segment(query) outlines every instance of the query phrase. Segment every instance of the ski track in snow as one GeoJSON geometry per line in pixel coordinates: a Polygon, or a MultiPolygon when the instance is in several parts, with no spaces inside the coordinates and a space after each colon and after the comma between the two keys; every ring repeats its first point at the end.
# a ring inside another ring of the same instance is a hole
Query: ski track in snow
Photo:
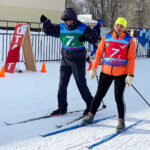
{"type": "MultiPolygon", "coordinates": [[[[104,137],[114,132],[117,124],[117,117],[110,119],[91,125],[55,135],[49,137],[43,138],[38,135],[43,134],[55,131],[78,124],[82,121],[80,120],[69,125],[65,125],[63,128],[57,129],[55,126],[72,120],[82,115],[82,112],[70,114],[62,116],[50,118],[12,126],[7,126],[3,124],[4,121],[11,122],[20,121],[49,114],[53,110],[57,108],[57,95],[59,76],[59,63],[46,63],[47,73],[43,74],[39,72],[35,73],[25,71],[21,74],[17,73],[11,74],[6,74],[6,78],[0,78],[1,85],[0,90],[1,90],[0,113],[0,150],[87,150],[87,146],[96,143],[104,137]]],[[[150,108],[134,90],[132,87],[125,89],[126,117],[126,126],[139,120],[143,120],[141,123],[121,134],[111,140],[96,147],[92,150],[135,150],[139,149],[148,150],[150,149],[150,108]]],[[[149,76],[150,72],[150,63],[149,59],[139,59],[141,60],[136,60],[135,77],[133,84],[150,104],[149,88],[150,82],[149,76]]],[[[85,109],[85,105],[79,93],[74,80],[72,76],[68,88],[68,111],[85,109]]],[[[114,98],[114,94],[113,83],[104,99],[104,103],[106,104],[107,108],[96,114],[95,119],[98,119],[113,114],[117,114],[116,106],[114,98]]],[[[97,83],[96,79],[90,80],[87,72],[87,82],[93,96],[97,88],[97,83]]],[[[38,63],[37,67],[39,71],[43,63],[38,63]]],[[[24,65],[20,64],[19,66],[25,70],[24,65]]],[[[100,71],[101,67],[99,67],[98,74],[100,71]]]]}

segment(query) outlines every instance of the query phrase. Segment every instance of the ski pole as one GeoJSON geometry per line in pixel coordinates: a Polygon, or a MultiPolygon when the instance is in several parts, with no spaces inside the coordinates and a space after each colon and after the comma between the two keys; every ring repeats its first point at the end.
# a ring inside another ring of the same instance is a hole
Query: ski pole
{"type": "MultiPolygon", "coordinates": [[[[106,106],[103,101],[102,99],[102,101],[103,106],[101,107],[105,109],[106,107],[106,106]]],[[[96,74],[97,84],[98,82],[98,75],[96,74]]]]}
{"type": "Polygon", "coordinates": [[[146,100],[135,87],[132,83],[131,85],[133,88],[141,97],[147,104],[150,108],[150,105],[146,100]]]}
{"type": "Polygon", "coordinates": [[[87,55],[86,62],[88,58],[89,67],[88,70],[89,72],[92,66],[92,63],[89,52],[89,49],[87,49],[85,43],[83,43],[87,53],[87,55]]]}

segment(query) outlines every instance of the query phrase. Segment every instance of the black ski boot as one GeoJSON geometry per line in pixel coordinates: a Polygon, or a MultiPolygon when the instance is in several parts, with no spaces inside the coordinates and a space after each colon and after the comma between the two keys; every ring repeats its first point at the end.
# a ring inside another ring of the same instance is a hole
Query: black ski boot
{"type": "Polygon", "coordinates": [[[62,115],[67,113],[67,110],[63,110],[58,108],[58,109],[53,111],[50,115],[52,116],[53,115],[62,115]]]}

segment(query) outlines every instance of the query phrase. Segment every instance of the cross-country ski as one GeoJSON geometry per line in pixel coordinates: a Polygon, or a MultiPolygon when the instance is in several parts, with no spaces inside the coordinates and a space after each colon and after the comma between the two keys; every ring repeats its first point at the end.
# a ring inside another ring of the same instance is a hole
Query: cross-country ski
{"type": "MultiPolygon", "coordinates": [[[[5,122],[3,123],[9,126],[12,125],[20,124],[29,122],[43,119],[54,117],[60,116],[62,115],[44,115],[46,116],[42,116],[29,119],[21,121],[11,123],[5,122]]],[[[77,110],[73,111],[67,112],[67,114],[70,114],[78,112],[82,112],[84,110],[77,110]]]]}
{"type": "MultiPolygon", "coordinates": [[[[50,136],[61,133],[68,131],[69,131],[82,127],[84,127],[84,125],[79,125],[81,124],[73,126],[72,126],[64,129],[53,132],[42,135],[40,136],[45,137],[46,137],[50,136]]],[[[110,116],[102,118],[95,120],[91,123],[89,124],[94,124],[99,122],[104,121],[108,119],[110,119],[115,117],[117,116],[113,115],[111,116],[110,116]]]]}
{"type": "Polygon", "coordinates": [[[89,150],[90,149],[91,149],[99,145],[108,141],[121,134],[127,130],[137,125],[143,121],[141,120],[138,121],[126,127],[123,131],[119,132],[115,132],[106,136],[99,141],[89,146],[87,146],[89,150]]]}
{"type": "MultiPolygon", "coordinates": [[[[85,117],[87,117],[83,115],[79,117],[68,122],[63,124],[57,125],[55,126],[58,128],[60,128],[66,125],[68,125],[82,119],[85,117]]],[[[98,109],[97,112],[101,111],[102,110],[106,108],[101,107],[103,108],[98,109]]]]}

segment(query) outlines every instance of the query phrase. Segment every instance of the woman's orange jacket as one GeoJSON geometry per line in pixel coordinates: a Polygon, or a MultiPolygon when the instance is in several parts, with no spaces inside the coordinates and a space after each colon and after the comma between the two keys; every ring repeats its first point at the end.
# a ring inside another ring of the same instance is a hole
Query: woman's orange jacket
{"type": "MultiPolygon", "coordinates": [[[[134,38],[131,38],[129,46],[127,60],[128,58],[128,64],[124,66],[119,66],[119,67],[107,65],[108,64],[103,64],[102,67],[102,71],[103,73],[115,76],[119,76],[125,74],[135,75],[134,74],[135,63],[136,53],[136,48],[135,43],[133,39],[134,38]]],[[[98,46],[96,54],[93,65],[92,66],[93,69],[97,70],[97,68],[100,62],[103,57],[103,55],[105,51],[105,36],[104,36],[101,41],[98,45],[98,46]]],[[[127,34],[125,33],[121,33],[121,35],[117,38],[115,33],[114,31],[111,33],[113,38],[118,39],[122,39],[127,34]]]]}

